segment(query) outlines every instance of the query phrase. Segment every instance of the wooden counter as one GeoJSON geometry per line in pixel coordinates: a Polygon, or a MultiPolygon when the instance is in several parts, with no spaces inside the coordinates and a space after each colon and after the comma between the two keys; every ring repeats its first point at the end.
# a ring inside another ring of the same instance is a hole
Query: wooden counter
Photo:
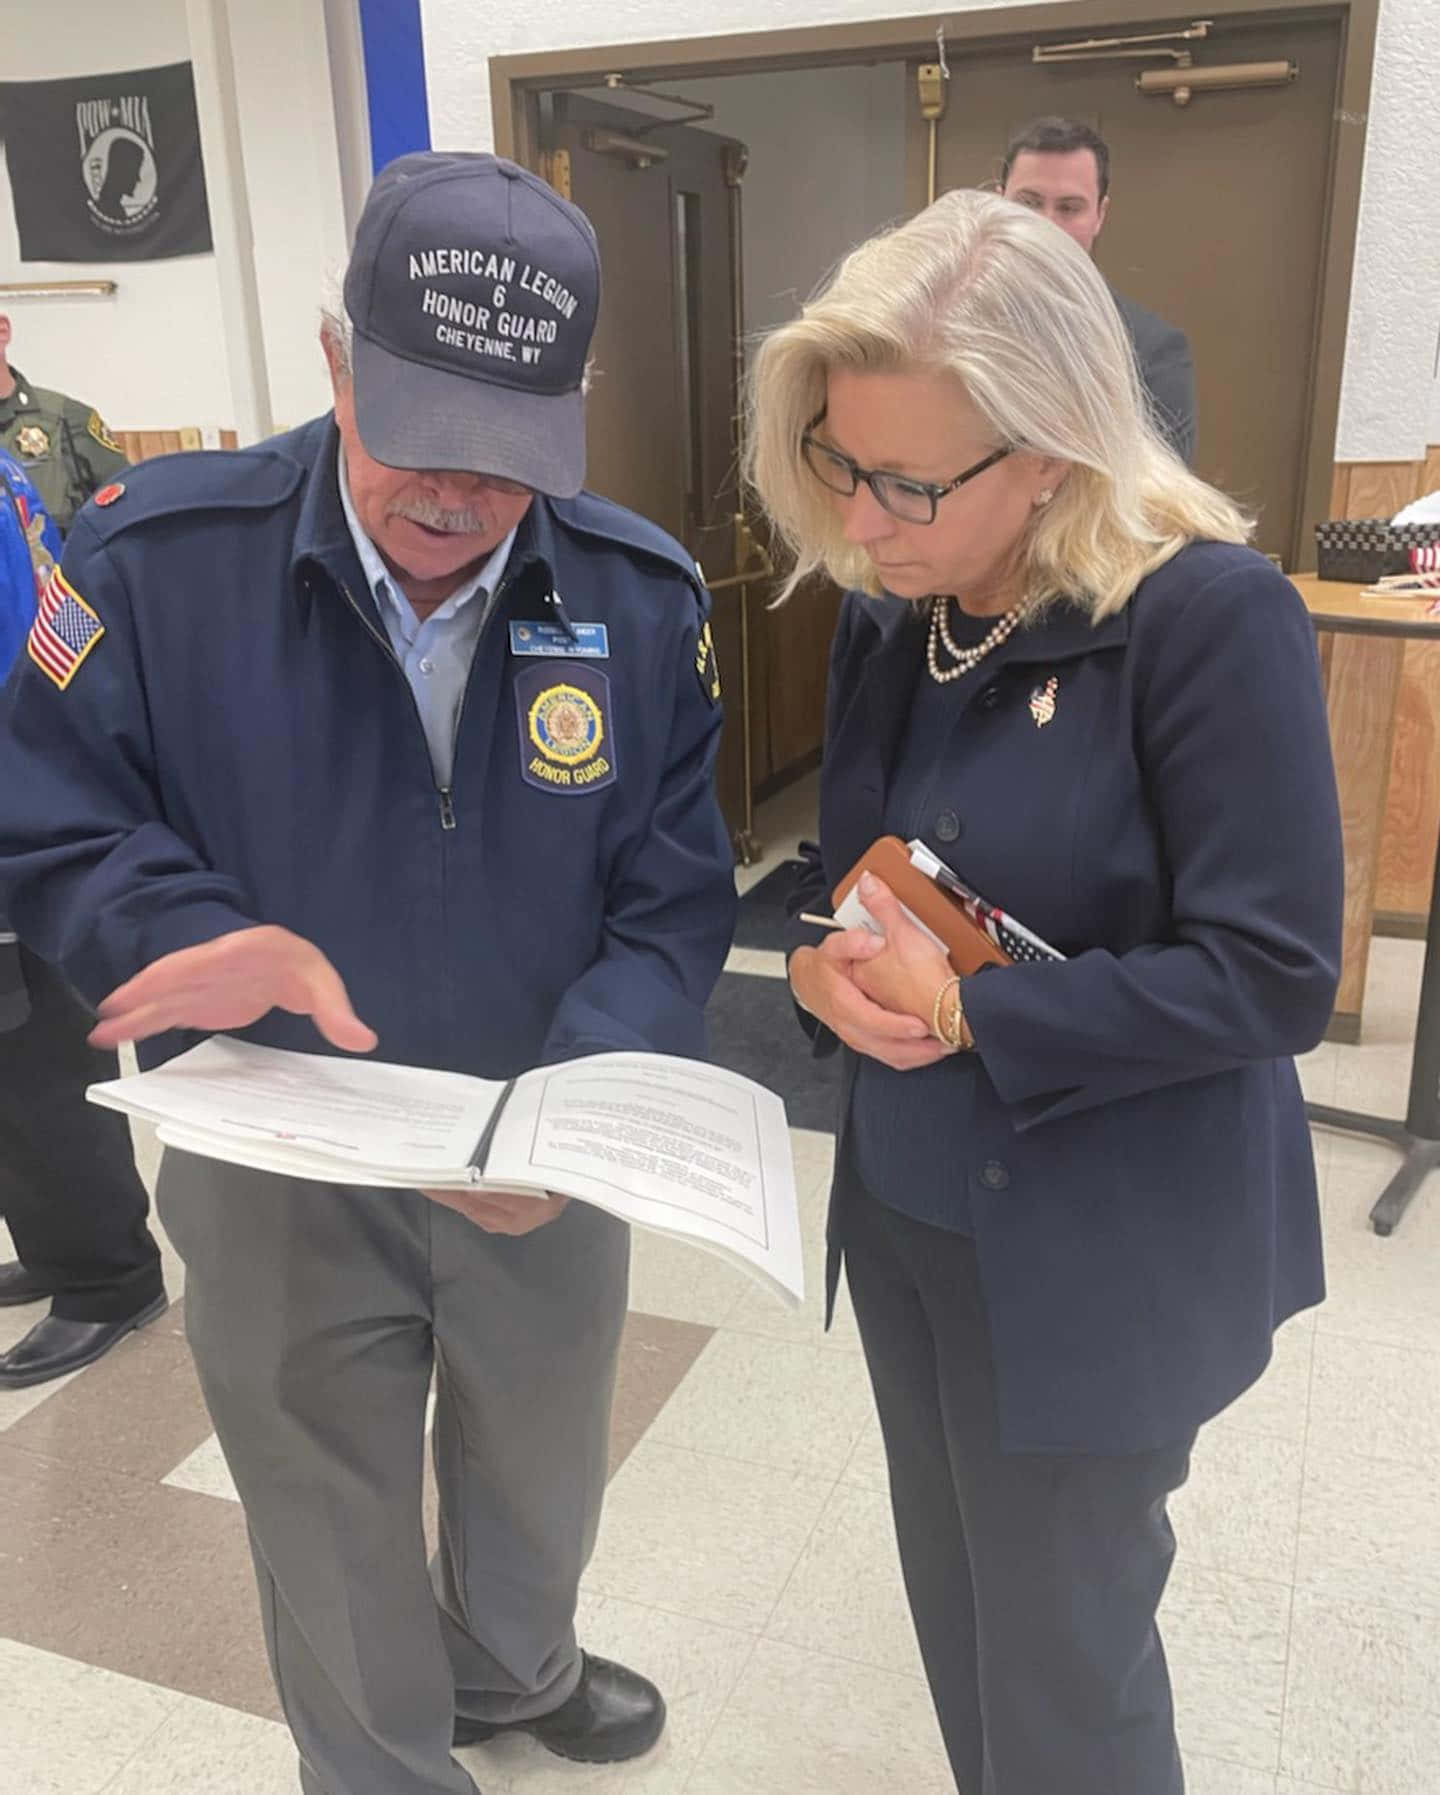
{"type": "MultiPolygon", "coordinates": [[[[1395,745],[1397,713],[1408,642],[1440,642],[1440,617],[1427,616],[1430,598],[1361,598],[1362,587],[1298,574],[1292,581],[1304,599],[1320,635],[1345,840],[1346,882],[1342,976],[1329,1038],[1353,1043],[1360,1039],[1362,1007],[1395,745]]],[[[1433,859],[1434,839],[1411,844],[1423,863],[1433,859]]]]}

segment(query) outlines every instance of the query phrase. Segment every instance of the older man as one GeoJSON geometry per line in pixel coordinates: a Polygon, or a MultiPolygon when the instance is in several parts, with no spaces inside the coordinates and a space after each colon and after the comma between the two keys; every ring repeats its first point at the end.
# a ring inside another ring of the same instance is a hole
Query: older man
{"type": "MultiPolygon", "coordinates": [[[[179,458],[137,470],[111,506],[86,511],[64,555],[67,665],[30,664],[8,693],[0,750],[13,773],[0,800],[0,889],[18,928],[99,1004],[98,1044],[137,1039],[148,1062],[178,1045],[176,1030],[232,1030],[277,1045],[356,1051],[492,1077],[606,1048],[703,1051],[702,1007],[725,955],[735,909],[731,861],[711,779],[720,723],[704,595],[693,559],[651,525],[585,493],[583,373],[599,300],[597,247],[585,217],[521,168],[485,155],[404,156],[376,180],[345,281],[345,313],[324,328],[335,413],[251,451],[179,458]]],[[[450,1749],[520,1727],[565,1757],[610,1762],[647,1750],[663,1727],[663,1700],[642,1676],[579,1651],[573,1625],[578,1580],[594,1539],[606,1470],[608,1412],[626,1296],[627,1230],[597,1209],[561,1200],[319,1186],[168,1154],[158,1205],[187,1267],[187,1324],[210,1409],[250,1522],[268,1649],[309,1795],[461,1795],[474,1787],[450,1749]],[[423,1416],[433,1373],[441,1539],[431,1587],[420,1526],[423,1416]]]]}
{"type": "MultiPolygon", "coordinates": [[[[1013,138],[1006,151],[1001,183],[1004,196],[1043,214],[1091,253],[1104,225],[1110,205],[1110,159],[1108,145],[1090,126],[1073,119],[1046,117],[1033,122],[1013,138]]],[[[1195,376],[1191,349],[1185,333],[1113,288],[1112,293],[1133,343],[1140,374],[1162,434],[1188,465],[1194,461],[1196,434],[1195,376]]]]}

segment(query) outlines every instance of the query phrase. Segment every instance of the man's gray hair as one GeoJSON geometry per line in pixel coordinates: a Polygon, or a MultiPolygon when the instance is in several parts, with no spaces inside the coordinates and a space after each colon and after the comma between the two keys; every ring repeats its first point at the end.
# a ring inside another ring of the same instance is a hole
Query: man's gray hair
{"type": "Polygon", "coordinates": [[[347,378],[351,375],[353,366],[353,326],[345,307],[339,278],[333,278],[327,282],[325,295],[321,304],[321,339],[334,351],[340,374],[347,378]]]}

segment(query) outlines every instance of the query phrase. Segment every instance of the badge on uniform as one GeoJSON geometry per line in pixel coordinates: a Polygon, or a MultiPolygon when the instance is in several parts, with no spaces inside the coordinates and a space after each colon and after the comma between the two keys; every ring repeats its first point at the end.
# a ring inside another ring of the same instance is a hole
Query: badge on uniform
{"type": "Polygon", "coordinates": [[[98,617],[56,566],[41,595],[37,612],[27,643],[29,657],[62,692],[69,686],[80,666],[107,632],[98,617]]]}
{"type": "Polygon", "coordinates": [[[573,623],[571,633],[558,623],[551,621],[511,621],[508,625],[510,652],[518,656],[587,658],[609,658],[608,627],[602,623],[573,623]]]}
{"type": "Polygon", "coordinates": [[[605,672],[588,665],[567,667],[562,678],[555,677],[558,671],[539,665],[518,672],[514,684],[519,734],[521,776],[526,784],[541,790],[573,796],[605,788],[617,781],[617,761],[610,682],[605,672]]]}
{"type": "Polygon", "coordinates": [[[89,415],[87,426],[88,434],[104,448],[114,454],[123,456],[125,452],[122,446],[109,431],[97,411],[92,409],[89,415]]]}
{"type": "Polygon", "coordinates": [[[712,705],[719,703],[721,696],[721,685],[715,648],[709,620],[703,623],[697,638],[695,668],[702,692],[712,705]]]}
{"type": "Polygon", "coordinates": [[[51,447],[50,439],[46,431],[40,425],[25,425],[18,432],[15,439],[15,446],[21,457],[27,460],[39,460],[49,455],[51,447]]]}
{"type": "Polygon", "coordinates": [[[1029,701],[1029,709],[1037,728],[1044,728],[1054,717],[1057,709],[1056,700],[1058,689],[1058,677],[1052,676],[1042,684],[1033,688],[1029,701]]]}

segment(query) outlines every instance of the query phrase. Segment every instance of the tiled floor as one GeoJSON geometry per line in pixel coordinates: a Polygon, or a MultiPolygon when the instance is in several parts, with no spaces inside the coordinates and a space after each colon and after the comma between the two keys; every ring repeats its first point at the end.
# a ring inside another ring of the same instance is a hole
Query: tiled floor
{"type": "MultiPolygon", "coordinates": [[[[760,1795],[952,1795],[898,1582],[879,1439],[849,1308],[822,1334],[815,1299],[794,1315],[724,1265],[655,1238],[638,1239],[608,1506],[582,1603],[586,1643],[645,1667],[667,1689],[673,1722],[653,1756],[619,1771],[565,1766],[522,1740],[475,1751],[467,1759],[485,1795],[760,1795]]],[[[1365,1213],[1394,1161],[1385,1149],[1346,1137],[1318,1136],[1331,1290],[1327,1306],[1284,1330],[1269,1374],[1202,1437],[1191,1482],[1173,1504],[1180,1554],[1165,1612],[1192,1795],[1432,1795],[1440,1788],[1440,1178],[1388,1242],[1369,1233],[1365,1213]]],[[[240,1513],[189,1369],[178,1310],[69,1384],[0,1398],[0,1746],[2,1795],[293,1795],[298,1784],[259,1648],[240,1513]]],[[[1362,1048],[1321,1047],[1302,1068],[1312,1098],[1400,1110],[1421,956],[1414,944],[1376,943],[1362,1048]]],[[[794,1147],[816,1293],[830,1137],[797,1133],[794,1147]]],[[[762,878],[808,824],[812,793],[797,791],[760,819],[767,859],[740,879],[762,878]]],[[[0,1311],[0,1345],[19,1336],[37,1311],[0,1311]]],[[[752,954],[740,970],[779,972],[752,954]]]]}

